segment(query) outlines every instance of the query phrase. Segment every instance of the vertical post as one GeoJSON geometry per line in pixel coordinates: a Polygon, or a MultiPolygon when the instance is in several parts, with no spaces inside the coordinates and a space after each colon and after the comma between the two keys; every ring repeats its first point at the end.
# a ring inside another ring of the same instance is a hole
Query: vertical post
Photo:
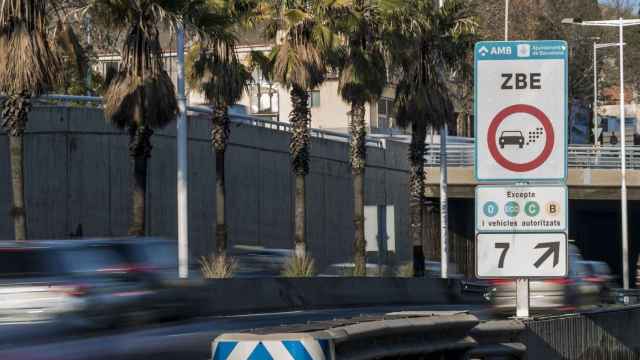
{"type": "Polygon", "coordinates": [[[441,129],[440,140],[440,199],[441,233],[441,278],[448,278],[448,193],[447,154],[446,150],[447,144],[448,127],[446,121],[441,129]]]}
{"type": "Polygon", "coordinates": [[[597,59],[596,61],[597,50],[596,41],[594,41],[593,46],[593,73],[594,77],[593,90],[594,90],[593,107],[592,111],[593,115],[593,124],[594,144],[595,146],[599,145],[598,129],[597,106],[597,59]]]}
{"type": "MultiPolygon", "coordinates": [[[[446,143],[448,132],[447,122],[445,121],[440,134],[440,204],[441,226],[441,278],[448,278],[448,221],[447,190],[447,162],[446,143]]],[[[444,5],[444,0],[438,0],[439,9],[444,5]]]]}
{"type": "Polygon", "coordinates": [[[529,313],[530,304],[529,303],[529,279],[525,278],[517,278],[516,281],[516,318],[528,318],[530,314],[529,313]]]}
{"type": "MultiPolygon", "coordinates": [[[[91,96],[92,71],[91,67],[91,63],[92,62],[88,61],[87,72],[85,76],[86,95],[91,96]]],[[[86,25],[86,40],[88,45],[91,45],[92,40],[91,35],[91,19],[89,15],[87,15],[85,19],[86,25]]]]}
{"type": "Polygon", "coordinates": [[[177,26],[177,76],[178,94],[179,116],[177,122],[177,199],[178,208],[177,210],[178,220],[178,254],[179,274],[180,278],[187,278],[189,269],[188,238],[188,178],[187,174],[188,168],[188,133],[186,113],[185,81],[184,74],[184,27],[181,21],[177,26]]]}
{"type": "Polygon", "coordinates": [[[505,19],[504,36],[504,40],[507,41],[508,39],[508,31],[509,13],[509,0],[505,0],[505,19]]]}
{"type": "Polygon", "coordinates": [[[619,19],[619,25],[620,73],[620,135],[621,139],[620,143],[621,169],[621,196],[622,240],[623,281],[623,285],[624,289],[629,289],[629,274],[628,241],[627,214],[627,200],[626,177],[626,146],[624,96],[624,77],[623,58],[624,54],[623,35],[623,20],[621,16],[619,19]]]}

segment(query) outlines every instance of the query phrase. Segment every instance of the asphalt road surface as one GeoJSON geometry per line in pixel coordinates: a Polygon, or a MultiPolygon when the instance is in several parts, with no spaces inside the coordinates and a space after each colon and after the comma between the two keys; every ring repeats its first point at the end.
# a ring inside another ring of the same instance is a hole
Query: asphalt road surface
{"type": "Polygon", "coordinates": [[[235,332],[261,328],[268,328],[330,320],[383,315],[391,312],[408,311],[420,311],[444,314],[453,312],[468,311],[483,317],[485,308],[481,305],[439,305],[435,306],[395,306],[286,312],[230,316],[200,319],[186,323],[160,325],[143,329],[132,329],[115,332],[89,335],[79,333],[75,330],[54,323],[31,325],[0,325],[0,360],[51,360],[106,359],[110,360],[137,359],[210,359],[210,345],[213,339],[222,333],[235,332]]]}

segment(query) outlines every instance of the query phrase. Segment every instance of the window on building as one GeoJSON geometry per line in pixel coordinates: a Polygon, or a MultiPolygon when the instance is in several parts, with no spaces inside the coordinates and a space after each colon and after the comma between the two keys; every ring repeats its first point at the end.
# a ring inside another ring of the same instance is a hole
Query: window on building
{"type": "Polygon", "coordinates": [[[249,87],[250,103],[250,112],[254,114],[269,114],[278,113],[279,109],[278,108],[279,99],[278,92],[273,83],[267,80],[259,69],[257,69],[252,72],[252,81],[249,87]]]}
{"type": "Polygon", "coordinates": [[[320,91],[316,90],[314,90],[309,92],[309,107],[312,108],[316,108],[320,107],[321,102],[320,101],[320,91]]]}
{"type": "Polygon", "coordinates": [[[393,112],[393,99],[387,98],[381,98],[378,102],[377,110],[378,114],[377,122],[374,127],[386,129],[389,128],[396,128],[397,126],[395,118],[395,114],[393,112]]]}

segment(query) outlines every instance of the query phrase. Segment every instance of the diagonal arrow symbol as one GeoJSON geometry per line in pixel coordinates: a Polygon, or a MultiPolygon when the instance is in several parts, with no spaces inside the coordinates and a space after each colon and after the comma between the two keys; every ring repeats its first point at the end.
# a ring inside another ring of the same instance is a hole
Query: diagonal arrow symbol
{"type": "Polygon", "coordinates": [[[553,267],[557,266],[559,261],[559,252],[560,242],[547,242],[545,243],[540,243],[534,247],[537,249],[541,249],[545,248],[548,249],[534,264],[535,267],[538,268],[543,264],[545,260],[553,254],[554,255],[553,262],[553,267]]]}

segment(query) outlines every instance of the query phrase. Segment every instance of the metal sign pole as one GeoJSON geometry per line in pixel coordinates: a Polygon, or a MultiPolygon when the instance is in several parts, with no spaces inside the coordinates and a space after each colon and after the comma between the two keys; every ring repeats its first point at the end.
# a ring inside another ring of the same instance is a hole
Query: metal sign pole
{"type": "Polygon", "coordinates": [[[446,121],[441,130],[440,140],[441,144],[440,149],[440,204],[441,226],[441,277],[444,279],[448,277],[448,194],[447,157],[446,149],[447,145],[448,127],[446,121]]]}
{"type": "Polygon", "coordinates": [[[622,239],[623,283],[624,290],[629,289],[629,275],[628,240],[627,197],[626,174],[626,136],[625,132],[626,128],[625,120],[624,79],[624,69],[623,61],[624,57],[623,50],[624,46],[623,35],[623,19],[620,18],[619,28],[620,72],[620,98],[619,102],[620,110],[620,136],[621,140],[620,145],[621,157],[621,197],[622,239]]]}
{"type": "Polygon", "coordinates": [[[592,111],[593,115],[593,125],[594,145],[599,146],[598,131],[597,102],[597,63],[596,59],[597,53],[597,45],[594,40],[593,47],[593,72],[594,80],[593,88],[594,92],[593,107],[592,111]]]}
{"type": "Polygon", "coordinates": [[[528,318],[530,315],[530,297],[529,278],[517,278],[516,281],[516,318],[528,318]]]}

